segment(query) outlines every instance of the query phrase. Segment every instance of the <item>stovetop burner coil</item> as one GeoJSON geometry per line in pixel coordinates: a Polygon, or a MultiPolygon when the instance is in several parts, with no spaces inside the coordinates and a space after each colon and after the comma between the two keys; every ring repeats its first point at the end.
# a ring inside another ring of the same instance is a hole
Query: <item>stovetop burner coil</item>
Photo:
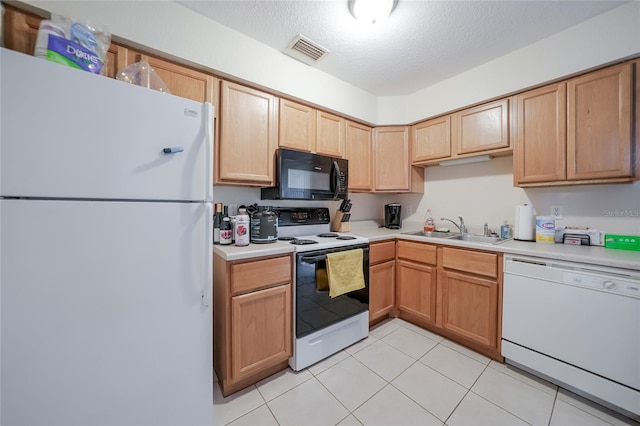
{"type": "Polygon", "coordinates": [[[314,240],[304,239],[295,239],[291,241],[290,244],[299,245],[305,245],[314,244],[318,244],[318,242],[314,240]]]}

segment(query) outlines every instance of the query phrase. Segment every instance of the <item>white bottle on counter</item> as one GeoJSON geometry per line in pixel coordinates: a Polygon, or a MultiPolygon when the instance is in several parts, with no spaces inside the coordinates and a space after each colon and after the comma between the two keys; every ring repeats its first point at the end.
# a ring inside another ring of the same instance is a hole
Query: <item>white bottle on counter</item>
{"type": "Polygon", "coordinates": [[[248,246],[250,242],[250,219],[245,208],[240,208],[236,217],[235,226],[235,246],[248,246]]]}

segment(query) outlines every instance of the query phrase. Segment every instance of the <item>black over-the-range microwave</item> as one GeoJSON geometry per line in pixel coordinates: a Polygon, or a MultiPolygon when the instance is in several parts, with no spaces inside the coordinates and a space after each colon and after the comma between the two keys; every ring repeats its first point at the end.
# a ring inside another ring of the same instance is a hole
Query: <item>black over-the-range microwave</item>
{"type": "Polygon", "coordinates": [[[346,199],[348,194],[348,160],[339,158],[280,148],[276,153],[276,167],[275,174],[276,186],[261,189],[261,199],[266,200],[284,199],[315,200],[346,199]]]}

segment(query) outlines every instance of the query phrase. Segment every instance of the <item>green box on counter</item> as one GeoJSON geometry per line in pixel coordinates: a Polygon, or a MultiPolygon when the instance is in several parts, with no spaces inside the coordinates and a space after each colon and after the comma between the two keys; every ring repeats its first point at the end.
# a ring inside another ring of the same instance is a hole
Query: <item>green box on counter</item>
{"type": "Polygon", "coordinates": [[[605,247],[608,248],[637,251],[640,251],[640,236],[636,235],[628,235],[606,234],[605,237],[605,247]]]}

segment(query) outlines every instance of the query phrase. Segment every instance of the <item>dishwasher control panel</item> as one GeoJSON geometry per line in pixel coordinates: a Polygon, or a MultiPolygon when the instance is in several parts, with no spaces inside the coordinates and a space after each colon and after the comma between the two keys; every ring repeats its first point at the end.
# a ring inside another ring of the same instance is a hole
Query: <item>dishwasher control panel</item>
{"type": "Polygon", "coordinates": [[[570,271],[564,271],[562,274],[562,282],[566,284],[573,285],[616,293],[640,298],[640,282],[636,282],[603,275],[594,275],[570,271]]]}

